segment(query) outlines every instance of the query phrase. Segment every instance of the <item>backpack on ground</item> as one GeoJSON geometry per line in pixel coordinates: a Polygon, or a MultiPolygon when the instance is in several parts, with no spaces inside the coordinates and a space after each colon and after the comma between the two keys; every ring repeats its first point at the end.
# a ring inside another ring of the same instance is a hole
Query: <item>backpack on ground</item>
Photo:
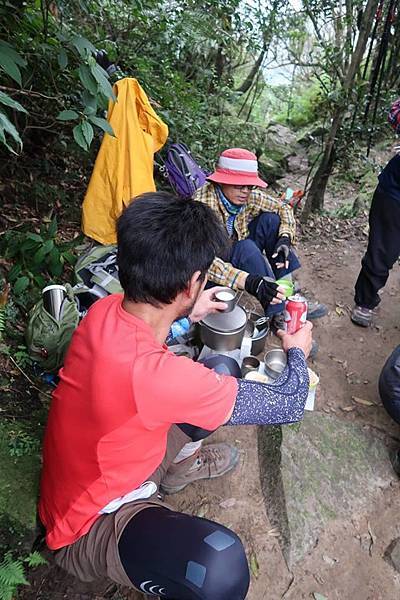
{"type": "Polygon", "coordinates": [[[60,320],[56,320],[45,308],[42,299],[37,302],[30,312],[25,336],[27,348],[32,359],[46,372],[56,372],[63,364],[65,354],[75,329],[90,307],[94,302],[112,293],[122,292],[118,277],[117,256],[116,246],[103,246],[97,245],[92,247],[79,258],[75,266],[75,275],[76,285],[64,284],[67,291],[66,297],[63,301],[60,320]]]}
{"type": "Polygon", "coordinates": [[[92,290],[94,294],[101,298],[113,293],[122,293],[122,288],[119,281],[117,261],[117,249],[116,245],[95,245],[77,259],[74,270],[76,283],[83,285],[92,290]]]}
{"type": "Polygon", "coordinates": [[[42,369],[47,372],[55,372],[63,363],[64,357],[73,333],[79,322],[80,316],[78,307],[72,286],[65,283],[67,293],[62,306],[62,311],[60,320],[56,320],[45,308],[41,298],[31,310],[25,335],[26,343],[29,353],[32,359],[39,364],[42,369]]]}
{"type": "Polygon", "coordinates": [[[206,181],[207,175],[194,159],[190,151],[186,145],[182,143],[173,143],[168,147],[166,157],[160,169],[169,182],[176,194],[185,199],[191,198],[197,189],[203,186],[206,181]]]}

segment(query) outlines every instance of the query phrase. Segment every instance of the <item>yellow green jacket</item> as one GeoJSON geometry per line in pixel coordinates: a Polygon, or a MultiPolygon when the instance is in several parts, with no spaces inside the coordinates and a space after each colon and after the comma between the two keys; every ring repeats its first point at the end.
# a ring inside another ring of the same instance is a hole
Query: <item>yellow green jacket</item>
{"type": "Polygon", "coordinates": [[[117,82],[113,88],[117,101],[110,101],[108,109],[108,120],[114,131],[115,137],[105,134],[97,157],[82,208],[82,229],[85,234],[103,244],[114,244],[116,240],[115,223],[124,207],[128,205],[134,197],[142,193],[156,190],[153,175],[153,163],[154,153],[164,145],[168,135],[168,128],[153,110],[145,93],[136,79],[126,78],[117,82]]]}

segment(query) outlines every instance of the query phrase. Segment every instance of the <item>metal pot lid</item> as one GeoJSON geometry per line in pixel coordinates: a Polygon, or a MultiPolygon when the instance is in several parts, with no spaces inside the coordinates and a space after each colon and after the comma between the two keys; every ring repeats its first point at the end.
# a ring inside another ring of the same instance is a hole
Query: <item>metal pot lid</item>
{"type": "Polygon", "coordinates": [[[200,323],[205,325],[215,331],[225,333],[232,333],[241,330],[245,325],[247,321],[247,315],[245,310],[240,306],[237,305],[231,312],[220,312],[207,315],[200,323]]]}

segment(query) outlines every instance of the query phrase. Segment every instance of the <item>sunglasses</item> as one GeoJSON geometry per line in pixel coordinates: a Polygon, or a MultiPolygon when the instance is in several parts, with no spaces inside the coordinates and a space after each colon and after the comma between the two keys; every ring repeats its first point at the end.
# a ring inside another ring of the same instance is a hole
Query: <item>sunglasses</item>
{"type": "Polygon", "coordinates": [[[254,190],[258,186],[254,185],[232,185],[233,188],[239,190],[244,190],[246,189],[250,191],[254,190]]]}

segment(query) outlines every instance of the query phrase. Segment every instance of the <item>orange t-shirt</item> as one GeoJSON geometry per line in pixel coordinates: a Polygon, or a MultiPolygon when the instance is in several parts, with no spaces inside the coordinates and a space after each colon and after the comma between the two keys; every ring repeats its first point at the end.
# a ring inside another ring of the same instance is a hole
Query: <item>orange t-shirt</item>
{"type": "Polygon", "coordinates": [[[172,424],[187,423],[209,430],[214,430],[223,424],[235,401],[238,383],[234,377],[220,375],[185,357],[177,357],[155,339],[153,331],[148,324],[126,312],[122,307],[122,295],[116,294],[96,302],[74,333],[60,376],[60,382],[53,395],[44,441],[43,460],[39,514],[47,532],[47,544],[53,550],[73,543],[88,531],[104,507],[111,501],[137,488],[150,476],[163,460],[166,448],[168,430],[172,424]]]}

